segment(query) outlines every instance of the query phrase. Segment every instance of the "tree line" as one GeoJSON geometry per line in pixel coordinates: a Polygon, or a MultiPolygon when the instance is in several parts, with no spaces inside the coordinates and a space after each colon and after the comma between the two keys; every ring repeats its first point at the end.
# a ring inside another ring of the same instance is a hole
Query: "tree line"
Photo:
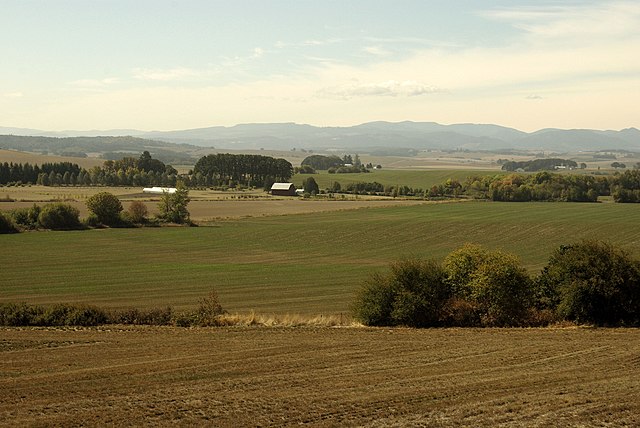
{"type": "MultiPolygon", "coordinates": [[[[370,163],[364,166],[358,154],[351,155],[347,154],[341,158],[335,155],[326,156],[322,155],[312,155],[307,157],[301,162],[300,173],[315,173],[315,170],[326,170],[330,173],[366,173],[375,166],[370,163]]],[[[376,168],[382,168],[379,164],[376,168]]]]}
{"type": "Polygon", "coordinates": [[[153,159],[148,151],[144,151],[138,158],[132,157],[125,157],[117,161],[109,160],[104,162],[103,167],[97,166],[87,169],[81,167],[77,164],[69,162],[45,163],[39,166],[28,163],[0,163],[0,184],[35,184],[49,186],[57,186],[61,185],[72,186],[90,186],[94,185],[115,186],[137,186],[154,185],[175,186],[177,178],[177,170],[170,165],[166,165],[158,159],[153,159]]]}
{"type": "Polygon", "coordinates": [[[291,163],[284,159],[261,155],[229,154],[213,154],[202,157],[196,162],[191,179],[191,183],[195,181],[196,185],[205,185],[209,186],[226,185],[232,187],[238,184],[251,187],[269,187],[275,182],[288,181],[293,174],[294,169],[291,163]]]}
{"type": "Polygon", "coordinates": [[[175,186],[178,179],[188,187],[207,186],[227,186],[232,187],[239,185],[254,187],[270,187],[273,182],[289,180],[293,174],[293,167],[288,161],[267,156],[253,155],[216,154],[202,157],[196,164],[194,170],[186,174],[179,174],[176,169],[151,156],[148,151],[144,151],[140,157],[125,157],[119,160],[106,160],[103,165],[85,169],[71,162],[45,163],[40,166],[36,165],[16,163],[0,163],[0,185],[21,184],[35,184],[49,186],[144,186],[152,185],[165,186],[175,186]]]}
{"type": "Polygon", "coordinates": [[[458,197],[510,202],[545,201],[580,202],[596,202],[599,196],[612,196],[615,202],[640,202],[640,170],[628,170],[621,174],[617,173],[611,176],[598,176],[571,174],[560,174],[543,171],[533,174],[503,174],[479,176],[479,175],[470,176],[465,180],[450,179],[426,189],[399,185],[383,185],[376,182],[361,182],[342,186],[339,182],[335,182],[323,191],[330,193],[344,193],[399,197],[403,196],[433,199],[458,197]]]}
{"type": "MultiPolygon", "coordinates": [[[[570,169],[577,168],[578,164],[574,161],[566,159],[556,158],[546,158],[542,159],[536,159],[528,161],[507,161],[502,164],[502,170],[507,171],[514,171],[521,169],[526,172],[534,172],[546,170],[553,170],[559,167],[570,169]]],[[[581,168],[586,168],[586,164],[581,164],[581,168]]]]}

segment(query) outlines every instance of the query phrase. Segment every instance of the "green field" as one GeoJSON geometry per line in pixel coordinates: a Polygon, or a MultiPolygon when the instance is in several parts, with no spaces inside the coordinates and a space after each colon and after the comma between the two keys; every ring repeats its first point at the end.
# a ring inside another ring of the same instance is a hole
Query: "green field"
{"type": "Polygon", "coordinates": [[[292,178],[292,182],[298,187],[302,187],[302,182],[308,177],[314,177],[321,190],[329,187],[337,180],[343,187],[347,184],[361,182],[378,182],[384,185],[401,186],[408,186],[414,188],[428,189],[434,185],[441,184],[450,178],[459,180],[460,182],[464,181],[467,177],[474,175],[492,175],[502,173],[498,170],[449,170],[445,169],[429,170],[403,170],[399,169],[389,170],[382,169],[367,173],[330,174],[326,171],[321,171],[317,174],[297,174],[292,178]]]}
{"type": "Polygon", "coordinates": [[[217,289],[226,308],[231,311],[255,311],[263,313],[338,313],[347,311],[354,291],[371,272],[382,269],[392,260],[405,256],[441,258],[468,241],[517,253],[531,272],[538,272],[555,246],[585,238],[607,239],[640,256],[640,210],[634,204],[518,203],[464,202],[459,203],[430,203],[408,207],[372,208],[348,211],[252,218],[217,223],[213,226],[190,228],[113,229],[66,232],[34,232],[0,236],[0,300],[37,303],[84,302],[107,307],[147,307],[171,305],[177,308],[192,307],[212,286],[217,289]]]}

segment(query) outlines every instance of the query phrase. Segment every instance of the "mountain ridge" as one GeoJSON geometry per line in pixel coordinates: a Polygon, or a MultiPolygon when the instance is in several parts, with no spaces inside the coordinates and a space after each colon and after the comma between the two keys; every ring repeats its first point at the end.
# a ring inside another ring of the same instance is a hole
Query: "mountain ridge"
{"type": "Polygon", "coordinates": [[[52,137],[128,136],[180,144],[189,144],[202,147],[214,147],[218,149],[260,149],[289,150],[293,148],[302,148],[318,150],[339,149],[362,149],[383,147],[396,148],[429,149],[506,150],[540,150],[561,152],[572,151],[617,150],[640,151],[640,130],[634,127],[625,128],[618,131],[613,130],[545,128],[532,132],[525,132],[517,129],[494,124],[461,123],[445,125],[434,122],[403,121],[399,122],[373,121],[351,126],[342,127],[328,126],[324,127],[290,122],[264,123],[243,123],[228,127],[218,126],[169,131],[143,131],[132,129],[97,130],[81,131],[45,131],[23,128],[0,128],[0,134],[22,135],[52,137]]]}

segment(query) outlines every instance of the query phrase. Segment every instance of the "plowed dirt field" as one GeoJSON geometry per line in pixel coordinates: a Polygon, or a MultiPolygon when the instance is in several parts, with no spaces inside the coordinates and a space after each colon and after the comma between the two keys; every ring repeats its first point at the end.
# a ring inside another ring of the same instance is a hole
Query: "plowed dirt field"
{"type": "Polygon", "coordinates": [[[94,329],[0,329],[0,426],[86,425],[277,426],[308,424],[312,426],[609,426],[640,426],[640,329],[449,329],[427,330],[354,328],[207,328],[195,329],[110,326],[94,329]]]}

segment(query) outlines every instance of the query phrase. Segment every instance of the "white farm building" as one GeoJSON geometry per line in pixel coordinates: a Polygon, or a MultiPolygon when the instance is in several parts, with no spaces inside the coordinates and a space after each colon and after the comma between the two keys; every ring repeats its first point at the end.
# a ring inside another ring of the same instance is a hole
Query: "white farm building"
{"type": "Polygon", "coordinates": [[[166,187],[152,187],[148,188],[143,188],[143,193],[160,194],[162,194],[167,193],[172,194],[176,192],[176,188],[166,187]]]}

